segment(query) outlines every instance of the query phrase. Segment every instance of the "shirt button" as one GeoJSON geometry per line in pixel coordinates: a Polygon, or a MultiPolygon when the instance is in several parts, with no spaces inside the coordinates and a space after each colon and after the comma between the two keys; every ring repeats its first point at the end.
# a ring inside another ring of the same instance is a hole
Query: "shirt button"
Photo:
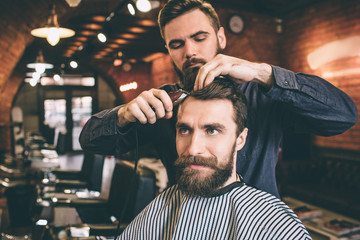
{"type": "Polygon", "coordinates": [[[289,84],[289,82],[285,80],[284,83],[285,86],[288,86],[289,84]]]}

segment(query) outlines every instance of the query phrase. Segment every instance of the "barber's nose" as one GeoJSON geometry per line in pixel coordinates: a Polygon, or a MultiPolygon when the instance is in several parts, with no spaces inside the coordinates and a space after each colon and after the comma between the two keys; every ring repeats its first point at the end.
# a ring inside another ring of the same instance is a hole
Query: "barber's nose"
{"type": "Polygon", "coordinates": [[[187,58],[191,58],[195,56],[196,55],[195,52],[195,46],[190,42],[192,41],[186,41],[184,46],[185,52],[185,57],[187,58]]]}
{"type": "Polygon", "coordinates": [[[193,156],[198,156],[203,154],[204,152],[205,147],[204,146],[204,142],[200,135],[198,134],[193,134],[191,138],[189,141],[187,151],[188,155],[193,156]]]}

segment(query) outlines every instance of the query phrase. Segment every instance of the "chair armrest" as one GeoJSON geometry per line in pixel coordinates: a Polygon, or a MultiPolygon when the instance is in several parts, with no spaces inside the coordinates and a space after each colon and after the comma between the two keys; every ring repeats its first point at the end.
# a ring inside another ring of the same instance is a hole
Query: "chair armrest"
{"type": "MultiPolygon", "coordinates": [[[[92,236],[101,236],[110,237],[108,236],[114,237],[116,233],[118,225],[114,223],[115,224],[84,224],[67,227],[66,232],[68,233],[68,237],[70,237],[70,239],[77,237],[84,236],[89,236],[84,239],[93,239],[92,236]],[[77,233],[78,235],[71,235],[77,233]]],[[[120,224],[119,234],[123,232],[123,231],[127,226],[127,224],[120,224]]]]}
{"type": "MultiPolygon", "coordinates": [[[[90,235],[105,236],[114,236],[116,233],[118,225],[118,224],[113,223],[115,224],[88,224],[88,225],[90,228],[90,235]]],[[[129,224],[120,224],[119,234],[122,233],[127,226],[129,224]]]]}
{"type": "Polygon", "coordinates": [[[9,188],[7,187],[12,187],[20,185],[25,185],[29,184],[29,181],[27,180],[7,180],[6,178],[4,179],[0,178],[0,186],[2,187],[9,188]]]}
{"type": "Polygon", "coordinates": [[[73,208],[82,207],[106,207],[108,204],[107,200],[98,198],[96,199],[84,199],[78,198],[76,199],[72,199],[69,204],[70,207],[75,207],[73,208]]]}
{"type": "Polygon", "coordinates": [[[16,180],[19,179],[23,179],[29,176],[27,169],[23,169],[11,168],[6,166],[2,164],[0,164],[0,168],[1,176],[7,178],[16,180]]]}
{"type": "Polygon", "coordinates": [[[87,182],[76,180],[56,180],[55,185],[56,188],[87,188],[88,184],[87,182]]]}
{"type": "Polygon", "coordinates": [[[51,171],[54,175],[55,174],[58,179],[74,180],[78,180],[80,177],[80,171],[76,170],[60,169],[55,169],[51,171]]]}

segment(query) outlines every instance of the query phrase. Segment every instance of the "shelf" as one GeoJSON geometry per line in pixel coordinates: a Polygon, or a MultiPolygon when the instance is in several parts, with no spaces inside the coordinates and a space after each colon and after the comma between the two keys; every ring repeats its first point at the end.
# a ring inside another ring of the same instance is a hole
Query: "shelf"
{"type": "Polygon", "coordinates": [[[322,216],[306,220],[302,220],[303,223],[308,230],[311,236],[315,240],[323,240],[327,239],[330,240],[351,240],[360,239],[360,234],[353,235],[351,239],[349,236],[339,236],[334,233],[329,232],[323,229],[322,224],[324,222],[331,219],[340,219],[356,224],[360,225],[360,221],[347,217],[342,215],[314,205],[306,203],[302,201],[289,197],[284,197],[282,200],[293,210],[299,207],[304,206],[310,209],[319,210],[322,212],[322,216]]]}

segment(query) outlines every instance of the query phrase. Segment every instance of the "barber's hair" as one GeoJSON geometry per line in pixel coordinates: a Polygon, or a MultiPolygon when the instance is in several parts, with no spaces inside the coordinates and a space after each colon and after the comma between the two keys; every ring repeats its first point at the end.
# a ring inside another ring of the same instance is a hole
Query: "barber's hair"
{"type": "Polygon", "coordinates": [[[217,33],[220,27],[220,22],[217,14],[211,4],[205,1],[201,0],[169,0],[161,10],[158,17],[158,22],[162,38],[165,40],[164,35],[164,31],[165,25],[174,19],[190,11],[197,9],[201,10],[209,19],[216,33],[217,33]]]}
{"type": "Polygon", "coordinates": [[[242,91],[241,90],[239,85],[230,80],[226,78],[218,77],[210,84],[201,89],[191,92],[189,96],[199,100],[226,99],[232,101],[234,111],[233,116],[235,122],[237,126],[237,130],[236,134],[239,135],[247,126],[248,111],[247,106],[247,101],[242,91]]]}

